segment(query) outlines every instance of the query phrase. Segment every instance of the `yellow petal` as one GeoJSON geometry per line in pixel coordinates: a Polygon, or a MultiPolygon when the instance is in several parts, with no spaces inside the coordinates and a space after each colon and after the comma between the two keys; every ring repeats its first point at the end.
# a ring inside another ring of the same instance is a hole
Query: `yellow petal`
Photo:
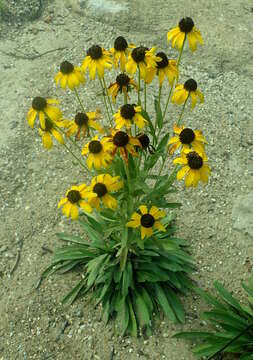
{"type": "Polygon", "coordinates": [[[148,228],[146,228],[142,226],[141,227],[141,239],[143,240],[146,235],[148,237],[152,236],[153,232],[152,227],[148,228]]]}
{"type": "Polygon", "coordinates": [[[52,134],[55,138],[60,144],[64,144],[64,140],[63,137],[56,129],[52,128],[51,131],[52,134]]]}
{"type": "Polygon", "coordinates": [[[193,32],[192,31],[188,33],[187,36],[189,44],[190,49],[194,52],[197,48],[197,40],[193,32]]]}
{"type": "Polygon", "coordinates": [[[82,209],[86,212],[91,213],[92,211],[92,206],[91,208],[90,204],[83,200],[82,200],[78,202],[80,203],[79,204],[82,209]]]}
{"type": "Polygon", "coordinates": [[[43,145],[45,148],[50,149],[52,148],[53,144],[51,136],[49,132],[44,132],[43,136],[42,134],[42,139],[43,145]]]}
{"type": "Polygon", "coordinates": [[[159,221],[155,221],[154,225],[154,229],[155,228],[161,231],[166,232],[166,229],[159,221]]]}
{"type": "Polygon", "coordinates": [[[144,215],[148,213],[148,210],[146,205],[141,205],[140,207],[139,205],[140,212],[141,210],[142,215],[144,215]]]}
{"type": "Polygon", "coordinates": [[[36,118],[37,112],[32,108],[31,107],[27,115],[27,117],[28,125],[32,128],[34,127],[34,123],[36,118]]]}
{"type": "Polygon", "coordinates": [[[72,220],[76,220],[78,217],[78,209],[77,205],[73,204],[72,205],[70,211],[70,213],[72,220]]]}
{"type": "Polygon", "coordinates": [[[177,172],[177,180],[181,180],[188,172],[190,169],[190,168],[188,165],[183,167],[177,172]]]}
{"type": "Polygon", "coordinates": [[[185,179],[185,184],[187,187],[191,186],[194,180],[194,170],[190,169],[188,172],[188,173],[185,179]]]}
{"type": "Polygon", "coordinates": [[[67,198],[63,198],[59,201],[58,205],[58,209],[59,208],[67,202],[69,200],[67,198]]]}
{"type": "Polygon", "coordinates": [[[192,101],[191,109],[192,107],[192,109],[196,106],[197,100],[197,96],[195,91],[191,91],[190,94],[192,101]]]}

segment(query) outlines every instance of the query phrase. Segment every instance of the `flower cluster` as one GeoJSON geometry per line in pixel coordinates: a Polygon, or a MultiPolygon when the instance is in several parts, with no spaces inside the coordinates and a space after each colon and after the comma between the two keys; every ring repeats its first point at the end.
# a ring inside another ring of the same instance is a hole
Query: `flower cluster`
{"type": "MultiPolygon", "coordinates": [[[[184,46],[187,40],[192,51],[196,51],[197,43],[204,44],[201,35],[190,17],[181,20],[177,26],[168,32],[167,38],[179,51],[178,59],[169,59],[165,52],[141,45],[137,46],[128,43],[124,37],[120,36],[115,39],[113,47],[108,51],[99,45],[94,45],[89,48],[81,66],[75,66],[65,59],[61,64],[59,71],[55,76],[56,85],[74,92],[80,108],[71,120],[64,118],[57,101],[39,96],[34,98],[27,116],[28,124],[34,129],[35,119],[39,119],[38,131],[45,148],[51,149],[54,138],[72,154],[71,148],[67,146],[66,139],[81,151],[81,155],[75,157],[83,167],[95,173],[89,185],[72,186],[67,192],[65,197],[59,203],[63,213],[74,220],[78,218],[80,208],[86,213],[101,211],[106,207],[117,212],[121,192],[123,199],[133,196],[132,190],[130,160],[142,179],[141,168],[144,164],[144,170],[152,170],[153,166],[147,165],[158,161],[161,149],[160,134],[165,122],[167,108],[169,101],[183,106],[180,118],[174,126],[174,135],[168,142],[165,154],[171,155],[180,150],[180,157],[173,159],[174,164],[179,164],[181,168],[176,167],[178,181],[185,177],[185,186],[196,186],[200,181],[207,182],[210,170],[205,152],[206,139],[200,130],[195,130],[180,124],[186,103],[190,98],[192,110],[196,105],[198,99],[201,104],[205,100],[194,79],[188,79],[182,84],[178,83],[180,62],[184,46]],[[98,78],[102,91],[106,115],[108,122],[104,121],[101,110],[86,111],[77,89],[86,83],[86,74],[87,70],[91,81],[98,78]],[[160,93],[155,101],[157,117],[154,125],[147,113],[147,87],[156,77],[160,93]],[[115,82],[107,86],[105,78],[105,70],[119,69],[115,82]],[[162,91],[167,92],[163,82],[167,78],[170,89],[165,109],[161,111],[161,99],[162,91]],[[137,103],[129,102],[131,89],[137,92],[137,103]],[[115,109],[119,94],[122,94],[123,104],[115,109]],[[144,102],[141,101],[142,90],[141,81],[144,87],[144,102]],[[85,143],[80,147],[77,142],[84,138],[85,143]],[[156,161],[148,159],[153,157],[156,161]]],[[[142,239],[152,236],[153,230],[166,231],[163,225],[157,220],[165,216],[165,211],[157,209],[147,197],[137,197],[137,201],[133,201],[134,206],[128,207],[125,227],[140,228],[142,239]],[[146,205],[140,202],[146,198],[146,205]]],[[[157,183],[167,157],[163,155],[163,164],[157,179],[157,183]]]]}

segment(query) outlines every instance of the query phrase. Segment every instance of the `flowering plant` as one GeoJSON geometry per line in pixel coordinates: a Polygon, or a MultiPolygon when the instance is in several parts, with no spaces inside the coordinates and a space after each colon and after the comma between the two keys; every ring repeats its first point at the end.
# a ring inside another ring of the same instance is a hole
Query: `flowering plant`
{"type": "Polygon", "coordinates": [[[54,80],[64,89],[69,88],[76,96],[80,108],[71,121],[64,118],[56,100],[35,97],[27,116],[28,123],[33,129],[37,116],[39,120],[39,133],[45,148],[51,149],[54,138],[74,156],[84,171],[85,177],[92,177],[88,182],[71,186],[58,204],[65,216],[78,221],[89,238],[89,242],[82,235],[57,234],[61,240],[67,241],[68,245],[55,251],[52,264],[42,273],[42,278],[56,272],[64,273],[76,268],[80,271],[81,280],[62,301],[71,302],[90,291],[96,305],[101,304],[105,321],[116,318],[118,333],[136,336],[140,330],[150,335],[153,315],[162,312],[174,322],[184,322],[185,315],[179,296],[186,293],[193,285],[189,276],[195,268],[193,260],[186,251],[187,242],[175,236],[175,214],[171,211],[181,205],[170,200],[169,196],[176,191],[173,183],[176,178],[180,180],[185,177],[185,186],[196,186],[200,181],[207,183],[210,170],[205,153],[205,139],[200,130],[194,130],[181,124],[186,104],[191,100],[191,107],[195,108],[198,98],[201,103],[205,100],[194,79],[189,79],[183,84],[178,83],[180,62],[184,47],[188,41],[191,50],[195,51],[198,42],[203,43],[201,35],[190,18],[183,18],[177,27],[169,31],[167,37],[179,51],[178,59],[168,59],[166,53],[142,46],[129,45],[126,39],[120,35],[115,41],[113,48],[108,51],[98,45],[91,46],[80,68],[64,60],[54,80]],[[88,71],[90,81],[98,80],[102,90],[104,110],[86,111],[77,88],[86,83],[85,76],[88,71]],[[166,127],[169,122],[167,111],[170,101],[183,106],[178,120],[174,127],[174,136],[170,137],[166,127]],[[155,116],[147,107],[148,86],[157,79],[158,93],[154,97],[155,116]],[[113,68],[121,71],[108,87],[104,73],[113,68]],[[169,174],[165,167],[167,159],[171,160],[174,153],[180,155],[173,160],[175,166],[169,174]],[[162,104],[162,94],[167,97],[164,108],[162,104]]]}

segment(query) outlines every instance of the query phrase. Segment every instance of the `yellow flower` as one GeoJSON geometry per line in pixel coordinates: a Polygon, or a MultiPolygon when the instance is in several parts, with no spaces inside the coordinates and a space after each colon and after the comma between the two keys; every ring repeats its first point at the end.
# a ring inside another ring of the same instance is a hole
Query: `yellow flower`
{"type": "Polygon", "coordinates": [[[166,76],[168,80],[171,87],[173,84],[175,79],[178,79],[178,70],[176,60],[169,60],[164,52],[158,52],[156,55],[157,59],[159,59],[156,63],[156,68],[148,68],[147,71],[146,78],[144,79],[147,84],[151,83],[155,75],[157,75],[159,80],[159,83],[160,87],[161,87],[166,76]]]}
{"type": "Polygon", "coordinates": [[[110,52],[106,50],[98,45],[94,45],[88,49],[87,54],[87,55],[84,60],[81,67],[84,72],[85,72],[88,67],[89,71],[90,79],[94,80],[97,72],[99,77],[102,78],[104,77],[104,69],[106,68],[110,69],[112,66],[112,61],[110,57],[110,52]]]}
{"type": "Polygon", "coordinates": [[[120,68],[123,73],[125,70],[125,69],[127,58],[128,52],[129,54],[128,44],[125,38],[121,36],[120,36],[116,38],[114,42],[114,47],[110,49],[110,51],[113,57],[113,60],[115,68],[117,68],[120,64],[120,68]]]}
{"type": "Polygon", "coordinates": [[[124,125],[128,130],[134,124],[136,124],[141,129],[147,124],[147,120],[145,120],[141,114],[141,106],[136,106],[133,104],[126,104],[122,106],[121,107],[116,114],[114,114],[115,121],[116,125],[116,129],[121,129],[124,125]]]}
{"type": "Polygon", "coordinates": [[[91,183],[89,187],[89,191],[92,191],[90,192],[96,196],[92,197],[89,201],[90,204],[98,210],[100,210],[100,206],[101,202],[105,207],[115,210],[117,207],[117,200],[109,193],[117,191],[123,187],[123,181],[119,181],[121,177],[117,176],[112,177],[111,175],[107,174],[100,174],[92,179],[91,183]]]}
{"type": "Polygon", "coordinates": [[[199,43],[203,46],[203,39],[199,30],[194,26],[194,22],[193,21],[190,17],[186,17],[186,18],[181,19],[177,27],[174,28],[168,32],[167,37],[168,41],[172,41],[172,45],[173,49],[175,46],[180,51],[182,47],[184,42],[185,37],[187,37],[189,44],[191,50],[194,51],[197,49],[197,43],[199,43]]]}
{"type": "Polygon", "coordinates": [[[56,122],[56,120],[54,123],[49,120],[46,117],[45,121],[45,125],[43,129],[42,125],[39,129],[38,128],[39,134],[42,138],[42,142],[44,147],[49,150],[50,149],[52,148],[53,144],[52,135],[60,144],[64,144],[64,140],[63,137],[59,131],[56,130],[58,129],[54,126],[57,125],[57,127],[59,127],[63,126],[63,122],[61,121],[56,122]]]}
{"type": "Polygon", "coordinates": [[[33,129],[34,125],[37,115],[39,118],[41,128],[45,128],[45,113],[52,121],[56,121],[60,119],[62,115],[62,113],[60,109],[53,104],[59,104],[59,101],[54,99],[46,99],[42,97],[35,97],[32,102],[32,106],[29,110],[27,116],[28,125],[33,129]]]}
{"type": "Polygon", "coordinates": [[[116,82],[109,85],[111,86],[108,87],[108,91],[111,96],[114,103],[116,102],[116,98],[119,92],[121,93],[123,92],[129,99],[128,92],[130,91],[131,87],[134,87],[137,91],[138,87],[134,80],[124,73],[120,73],[116,78],[116,82]]]}
{"type": "Polygon", "coordinates": [[[72,186],[71,189],[66,192],[66,197],[60,200],[58,204],[58,208],[62,206],[62,211],[67,217],[71,216],[72,220],[76,220],[78,218],[79,212],[79,207],[83,209],[85,212],[92,213],[92,209],[91,205],[84,199],[87,198],[89,199],[96,196],[89,191],[87,191],[87,187],[86,184],[82,184],[78,186],[72,186]]]}
{"type": "Polygon", "coordinates": [[[173,103],[182,104],[187,100],[190,95],[192,102],[192,106],[191,104],[192,109],[196,106],[197,100],[198,97],[201,104],[202,103],[204,102],[204,96],[201,92],[201,91],[197,89],[197,82],[193,79],[189,79],[183,84],[177,84],[171,99],[173,103]]]}
{"type": "Polygon", "coordinates": [[[63,61],[60,66],[60,70],[55,76],[56,86],[60,81],[60,86],[64,89],[65,89],[67,85],[72,91],[75,87],[80,87],[80,84],[84,84],[85,80],[80,68],[79,67],[75,67],[69,62],[67,61],[63,61]]]}
{"type": "Polygon", "coordinates": [[[90,142],[85,145],[82,151],[82,155],[84,155],[89,154],[87,159],[86,162],[88,166],[91,169],[94,165],[95,169],[99,169],[103,167],[107,168],[112,159],[112,155],[111,155],[110,151],[112,148],[112,144],[109,143],[105,137],[101,140],[98,139],[98,136],[96,136],[92,138],[90,142]]]}
{"type": "Polygon", "coordinates": [[[128,164],[128,151],[131,155],[135,156],[139,156],[135,150],[135,146],[137,146],[141,147],[141,145],[140,141],[136,138],[132,137],[125,132],[122,131],[112,130],[112,134],[108,139],[108,143],[112,145],[112,151],[111,153],[113,157],[117,152],[118,149],[126,164],[128,164]]]}
{"type": "Polygon", "coordinates": [[[147,74],[147,70],[152,68],[155,69],[156,67],[156,61],[159,61],[159,58],[154,55],[156,49],[154,47],[149,50],[147,47],[141,46],[133,49],[133,50],[129,56],[126,66],[127,73],[128,72],[133,74],[136,73],[138,66],[140,70],[140,75],[142,79],[145,79],[147,74]]]}
{"type": "Polygon", "coordinates": [[[204,152],[201,152],[190,149],[184,149],[180,157],[173,160],[174,164],[179,164],[184,166],[177,172],[177,179],[180,180],[185,176],[185,185],[188,187],[192,186],[196,187],[199,181],[206,183],[208,180],[208,176],[210,173],[210,167],[206,163],[208,159],[207,158],[204,152]]]}
{"type": "Polygon", "coordinates": [[[173,137],[169,140],[168,145],[174,144],[170,147],[170,154],[174,154],[175,150],[182,146],[182,150],[192,148],[197,151],[204,152],[204,144],[208,142],[206,140],[205,138],[202,134],[202,130],[193,130],[190,128],[186,128],[183,126],[179,127],[176,125],[174,125],[174,133],[178,135],[173,137]]]}
{"type": "Polygon", "coordinates": [[[140,227],[141,231],[141,239],[143,240],[145,236],[149,237],[152,236],[153,232],[153,228],[162,231],[166,231],[165,227],[157,220],[165,216],[165,212],[161,210],[154,206],[153,205],[149,211],[148,210],[146,205],[141,205],[139,208],[141,214],[140,214],[136,212],[132,214],[131,219],[125,226],[135,228],[140,227]]]}
{"type": "Polygon", "coordinates": [[[66,126],[68,130],[66,134],[68,136],[70,136],[75,133],[75,138],[80,141],[80,137],[81,131],[84,138],[86,135],[86,131],[89,135],[89,128],[92,128],[100,132],[101,134],[104,133],[104,129],[94,120],[98,120],[100,117],[100,113],[98,110],[95,112],[79,112],[75,115],[75,119],[73,121],[69,121],[66,126]]]}

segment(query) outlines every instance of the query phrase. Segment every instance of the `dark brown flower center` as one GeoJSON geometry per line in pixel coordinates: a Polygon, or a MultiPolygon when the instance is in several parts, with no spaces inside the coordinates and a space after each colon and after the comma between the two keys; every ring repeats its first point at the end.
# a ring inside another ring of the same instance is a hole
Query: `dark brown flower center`
{"type": "Polygon", "coordinates": [[[116,78],[116,82],[119,86],[121,91],[122,91],[122,88],[123,86],[128,87],[130,80],[130,79],[126,74],[123,73],[119,74],[116,78]]]}
{"type": "Polygon", "coordinates": [[[178,26],[179,26],[181,32],[187,33],[191,32],[194,26],[194,22],[193,21],[190,17],[186,17],[186,18],[181,19],[178,26]]]}
{"type": "Polygon", "coordinates": [[[127,49],[128,45],[128,44],[125,38],[121,36],[120,36],[116,38],[114,42],[114,49],[117,51],[125,51],[127,49]]]}
{"type": "Polygon", "coordinates": [[[195,134],[193,130],[189,128],[184,128],[181,132],[179,136],[180,142],[183,144],[191,144],[195,138],[195,134]]]}
{"type": "Polygon", "coordinates": [[[116,145],[118,147],[123,147],[127,145],[129,141],[129,137],[127,133],[122,131],[119,131],[114,135],[113,140],[114,145],[116,145]]]}
{"type": "Polygon", "coordinates": [[[190,152],[186,155],[188,162],[189,167],[192,169],[196,170],[200,169],[203,165],[203,160],[202,158],[197,152],[193,151],[191,152],[190,152]]]}
{"type": "Polygon", "coordinates": [[[156,67],[159,69],[167,67],[169,63],[167,56],[164,52],[158,52],[156,55],[156,56],[161,58],[162,60],[158,62],[156,62],[156,67]]]}
{"type": "Polygon", "coordinates": [[[193,79],[188,79],[184,84],[185,91],[186,90],[190,92],[191,91],[195,91],[197,88],[197,82],[193,79]]]}
{"type": "Polygon", "coordinates": [[[70,190],[67,195],[68,200],[73,204],[79,202],[77,201],[81,200],[81,196],[79,191],[75,190],[70,190]]]}
{"type": "Polygon", "coordinates": [[[32,102],[32,108],[37,111],[41,111],[44,110],[47,105],[46,99],[42,97],[35,97],[32,102]]]}
{"type": "Polygon", "coordinates": [[[94,187],[93,188],[93,192],[95,192],[99,198],[102,197],[108,192],[106,187],[105,184],[101,183],[96,183],[94,187]]]}
{"type": "Polygon", "coordinates": [[[146,228],[149,228],[153,226],[155,221],[154,217],[150,214],[144,214],[143,216],[142,214],[141,221],[141,225],[146,228]]]}
{"type": "Polygon", "coordinates": [[[150,143],[149,137],[145,134],[142,134],[138,136],[138,140],[139,140],[141,144],[143,149],[149,148],[148,147],[150,143]]]}
{"type": "Polygon", "coordinates": [[[88,49],[87,54],[89,56],[94,60],[97,60],[101,58],[103,54],[102,49],[99,45],[94,45],[88,49]]]}
{"type": "Polygon", "coordinates": [[[83,126],[86,126],[87,128],[89,118],[88,117],[86,113],[85,113],[80,112],[76,114],[75,118],[75,122],[79,127],[83,126]]]}
{"type": "Polygon", "coordinates": [[[132,119],[134,116],[136,112],[134,108],[134,105],[128,104],[126,104],[121,107],[120,112],[121,116],[125,119],[132,119]]]}
{"type": "Polygon", "coordinates": [[[131,54],[131,55],[133,59],[136,63],[143,62],[145,58],[145,54],[148,49],[149,48],[141,46],[139,47],[134,48],[131,54]]]}
{"type": "Polygon", "coordinates": [[[103,148],[103,147],[100,141],[96,140],[94,140],[90,142],[88,148],[90,153],[97,154],[101,152],[103,148]]]}
{"type": "Polygon", "coordinates": [[[61,73],[65,75],[65,74],[69,74],[73,72],[74,68],[74,67],[70,62],[66,61],[65,61],[61,63],[60,68],[61,73]]]}

